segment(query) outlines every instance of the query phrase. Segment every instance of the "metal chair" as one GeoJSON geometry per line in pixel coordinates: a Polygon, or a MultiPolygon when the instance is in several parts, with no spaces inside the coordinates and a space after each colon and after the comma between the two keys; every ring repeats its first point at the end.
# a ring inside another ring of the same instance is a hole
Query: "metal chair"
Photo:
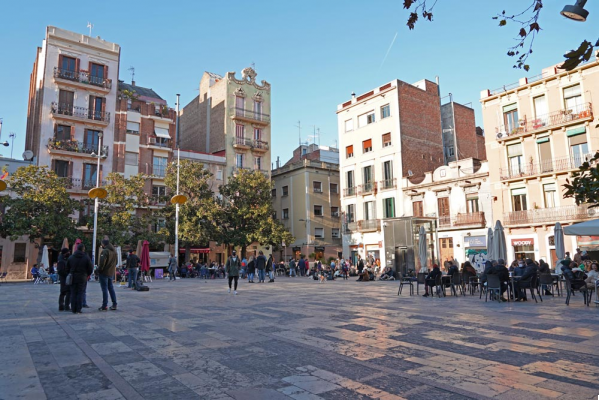
{"type": "Polygon", "coordinates": [[[465,296],[465,294],[461,279],[459,272],[456,272],[452,275],[450,284],[451,288],[451,292],[457,297],[458,296],[457,292],[456,287],[461,291],[461,294],[465,296]]]}
{"type": "MultiPolygon", "coordinates": [[[[566,289],[567,293],[566,300],[566,305],[569,305],[570,297],[574,294],[574,290],[572,287],[572,283],[573,283],[567,275],[564,275],[564,276],[566,283],[566,289]]],[[[585,283],[581,282],[584,283],[582,287],[577,290],[579,290],[583,293],[583,297],[584,303],[586,306],[590,306],[589,305],[587,301],[587,296],[588,290],[585,283]]]]}
{"type": "Polygon", "coordinates": [[[431,297],[434,297],[435,292],[437,293],[438,297],[441,297],[441,293],[445,298],[446,296],[445,290],[442,279],[442,275],[437,275],[435,279],[434,286],[434,290],[432,290],[431,297]]]}
{"type": "Polygon", "coordinates": [[[402,277],[399,279],[399,283],[398,296],[402,293],[404,283],[405,284],[409,286],[410,294],[411,296],[414,295],[414,288],[413,281],[411,278],[407,277],[402,277]]]}
{"type": "Polygon", "coordinates": [[[498,275],[489,275],[488,273],[487,278],[487,282],[486,280],[487,285],[485,291],[485,301],[486,303],[490,293],[491,300],[494,300],[493,296],[496,296],[497,301],[501,303],[501,284],[500,279],[498,275]]]}
{"type": "Polygon", "coordinates": [[[554,298],[553,288],[554,284],[554,280],[551,274],[545,273],[539,275],[538,283],[539,283],[537,290],[539,294],[545,290],[549,291],[554,298]]]}
{"type": "Polygon", "coordinates": [[[419,295],[419,286],[422,285],[426,285],[426,274],[424,273],[418,273],[417,278],[417,295],[419,295]]]}

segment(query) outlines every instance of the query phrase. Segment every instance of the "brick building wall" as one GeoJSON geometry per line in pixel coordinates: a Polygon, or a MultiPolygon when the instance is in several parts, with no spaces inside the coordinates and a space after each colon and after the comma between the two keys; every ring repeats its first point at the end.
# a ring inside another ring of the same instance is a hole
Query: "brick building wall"
{"type": "Polygon", "coordinates": [[[426,172],[435,168],[443,163],[443,146],[441,132],[441,119],[439,103],[438,86],[434,83],[425,80],[426,91],[404,82],[398,80],[398,88],[400,123],[400,131],[403,175],[407,176],[409,169],[416,175],[422,175],[426,172]]]}
{"type": "Polygon", "coordinates": [[[205,120],[206,113],[205,104],[202,109],[200,102],[200,95],[195,98],[180,111],[180,146],[183,148],[195,151],[204,152],[206,151],[206,137],[201,134],[202,128],[201,121],[205,120]]]}
{"type": "Polygon", "coordinates": [[[478,147],[476,137],[476,131],[474,110],[473,109],[454,102],[454,107],[456,130],[457,145],[460,159],[473,158],[482,159],[478,153],[478,147]]]}

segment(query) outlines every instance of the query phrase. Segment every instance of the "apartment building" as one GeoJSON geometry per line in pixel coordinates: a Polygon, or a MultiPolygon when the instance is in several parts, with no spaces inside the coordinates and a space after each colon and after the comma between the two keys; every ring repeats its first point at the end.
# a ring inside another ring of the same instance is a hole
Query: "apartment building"
{"type": "MultiPolygon", "coordinates": [[[[553,228],[556,222],[566,225],[597,217],[594,209],[588,209],[586,205],[576,206],[572,199],[563,198],[563,186],[574,171],[599,148],[599,135],[592,102],[593,98],[599,99],[599,65],[596,58],[568,72],[559,69],[557,65],[543,69],[541,74],[530,78],[525,78],[496,90],[485,90],[480,93],[486,136],[486,146],[493,197],[493,214],[505,225],[509,259],[520,258],[545,259],[556,263],[553,228]]],[[[596,237],[566,237],[566,251],[573,251],[577,247],[597,252],[596,237]]]]}
{"type": "Polygon", "coordinates": [[[485,140],[483,134],[483,130],[475,125],[475,116],[472,107],[455,102],[451,94],[447,97],[451,100],[441,106],[441,118],[443,137],[443,144],[446,165],[453,161],[464,159],[472,158],[480,160],[486,160],[485,140]]]}
{"type": "Polygon", "coordinates": [[[482,161],[472,158],[450,162],[447,166],[443,165],[418,177],[404,177],[402,185],[404,209],[415,217],[434,216],[437,220],[438,243],[436,243],[440,261],[456,261],[459,265],[468,259],[478,270],[484,270],[484,263],[487,259],[487,227],[494,226],[491,186],[489,179],[489,165],[487,161],[482,161]]]}
{"type": "Polygon", "coordinates": [[[281,251],[280,258],[285,256],[299,258],[300,254],[307,256],[314,253],[317,259],[335,257],[342,251],[341,240],[339,154],[339,149],[313,144],[303,144],[294,150],[293,156],[287,163],[272,170],[271,175],[274,186],[272,190],[272,200],[276,216],[295,237],[295,242],[286,244],[286,251],[281,251]]]}
{"type": "Polygon", "coordinates": [[[48,25],[42,46],[38,48],[30,79],[30,86],[26,138],[26,150],[33,150],[35,164],[48,166],[64,179],[69,191],[76,198],[87,198],[87,191],[96,185],[97,174],[105,176],[113,170],[114,161],[114,111],[116,107],[120,45],[55,27],[48,25]],[[100,155],[100,172],[96,165],[100,155]]]}
{"type": "Polygon", "coordinates": [[[269,145],[271,136],[270,129],[270,106],[271,85],[263,80],[259,84],[256,80],[257,72],[252,68],[244,68],[241,79],[236,78],[235,72],[230,72],[223,76],[208,72],[204,72],[199,87],[199,95],[183,108],[180,113],[180,139],[182,148],[205,153],[223,155],[227,160],[225,179],[239,169],[259,170],[266,174],[270,173],[271,158],[269,145]]]}

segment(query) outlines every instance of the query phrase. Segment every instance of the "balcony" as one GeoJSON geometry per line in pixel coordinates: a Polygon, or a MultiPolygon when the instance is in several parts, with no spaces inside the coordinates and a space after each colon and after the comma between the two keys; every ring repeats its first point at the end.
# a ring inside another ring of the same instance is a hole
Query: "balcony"
{"type": "Polygon", "coordinates": [[[364,195],[362,196],[374,193],[376,190],[376,183],[372,182],[369,182],[358,186],[358,190],[359,194],[364,195]]]}
{"type": "Polygon", "coordinates": [[[474,212],[470,213],[459,213],[454,216],[443,216],[439,217],[439,230],[455,229],[476,228],[483,228],[486,226],[486,222],[484,212],[474,212]]]}
{"type": "MultiPolygon", "coordinates": [[[[90,144],[78,141],[73,141],[69,140],[63,141],[56,140],[55,138],[51,138],[48,142],[47,148],[51,154],[66,154],[63,152],[67,152],[71,156],[73,152],[83,157],[87,157],[96,158],[95,154],[98,150],[98,147],[90,144]],[[92,157],[92,152],[94,154],[92,157]]],[[[104,145],[101,149],[101,157],[108,157],[108,146],[104,145]]]]}
{"type": "Polygon", "coordinates": [[[366,232],[379,231],[381,228],[381,224],[379,219],[374,219],[370,220],[361,220],[357,222],[357,227],[359,232],[366,232]]]}
{"type": "Polygon", "coordinates": [[[94,90],[100,89],[109,92],[112,87],[112,80],[110,79],[90,75],[88,71],[85,70],[75,71],[54,67],[54,77],[55,79],[69,84],[76,83],[76,86],[80,86],[94,90]]]}
{"type": "Polygon", "coordinates": [[[263,153],[269,150],[269,146],[268,142],[260,140],[253,140],[252,143],[252,151],[257,152],[261,152],[263,153]]]}
{"type": "Polygon", "coordinates": [[[88,122],[95,123],[106,126],[110,121],[110,113],[108,112],[95,111],[91,109],[73,106],[72,104],[67,104],[52,102],[51,105],[51,113],[56,118],[61,118],[73,121],[88,122]]]}
{"type": "Polygon", "coordinates": [[[151,206],[165,206],[167,203],[168,198],[164,195],[152,195],[148,197],[148,205],[151,206]]]}
{"type": "Polygon", "coordinates": [[[270,115],[259,112],[254,111],[235,107],[231,107],[231,119],[238,120],[251,123],[255,123],[261,125],[268,125],[270,122],[270,115]]]}
{"type": "Polygon", "coordinates": [[[150,174],[154,177],[160,178],[164,178],[165,177],[167,168],[166,165],[153,165],[152,168],[152,174],[150,174]]]}
{"type": "Polygon", "coordinates": [[[171,141],[170,139],[155,137],[150,137],[149,136],[147,145],[149,146],[161,148],[161,149],[172,150],[171,147],[171,141]]]}
{"type": "Polygon", "coordinates": [[[344,197],[353,196],[357,195],[356,194],[356,187],[354,186],[352,187],[344,188],[344,197]]]}
{"type": "MultiPolygon", "coordinates": [[[[96,179],[84,179],[69,177],[59,177],[59,179],[68,191],[87,191],[92,188],[96,187],[96,179]]],[[[107,185],[107,181],[101,181],[100,186],[103,187],[107,185]]]]}
{"type": "Polygon", "coordinates": [[[521,211],[517,211],[504,213],[504,217],[503,221],[505,226],[526,225],[524,226],[545,225],[552,225],[558,222],[573,222],[597,218],[597,210],[593,208],[589,208],[588,205],[571,205],[541,209],[534,209],[521,211]]]}
{"type": "Polygon", "coordinates": [[[240,137],[234,137],[232,141],[233,147],[236,149],[244,149],[246,150],[251,148],[253,144],[253,140],[248,138],[240,137]]]}
{"type": "Polygon", "coordinates": [[[519,121],[519,127],[512,127],[505,125],[496,126],[496,134],[497,140],[501,141],[531,134],[537,132],[568,125],[579,122],[593,119],[593,115],[591,103],[586,103],[577,106],[571,109],[558,110],[535,118],[528,119],[526,116],[519,121]]]}
{"type": "Polygon", "coordinates": [[[515,180],[527,177],[534,177],[540,175],[549,175],[560,172],[565,172],[578,169],[583,163],[592,158],[594,153],[588,153],[588,154],[576,156],[570,156],[546,160],[539,163],[531,163],[515,166],[511,168],[500,168],[500,180],[515,180]]]}
{"type": "Polygon", "coordinates": [[[394,179],[389,179],[380,181],[379,188],[381,190],[393,189],[397,188],[397,185],[396,178],[392,178],[394,179]]]}

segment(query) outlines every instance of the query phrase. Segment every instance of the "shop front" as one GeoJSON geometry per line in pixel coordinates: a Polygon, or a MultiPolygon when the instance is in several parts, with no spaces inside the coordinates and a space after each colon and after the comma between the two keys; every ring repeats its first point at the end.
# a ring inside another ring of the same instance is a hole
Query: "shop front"
{"type": "Polygon", "coordinates": [[[464,236],[464,243],[465,257],[472,265],[476,270],[482,273],[484,270],[485,263],[487,260],[488,249],[487,246],[487,237],[483,235],[478,236],[464,236]]]}
{"type": "Polygon", "coordinates": [[[583,251],[587,251],[588,255],[591,260],[599,260],[599,236],[576,236],[577,247],[583,251]]]}
{"type": "MultiPolygon", "coordinates": [[[[528,238],[512,238],[510,243],[513,249],[514,259],[519,261],[521,260],[523,261],[528,258],[534,261],[536,260],[535,244],[535,240],[532,236],[528,238]]],[[[506,264],[511,261],[506,260],[506,264]]]]}

